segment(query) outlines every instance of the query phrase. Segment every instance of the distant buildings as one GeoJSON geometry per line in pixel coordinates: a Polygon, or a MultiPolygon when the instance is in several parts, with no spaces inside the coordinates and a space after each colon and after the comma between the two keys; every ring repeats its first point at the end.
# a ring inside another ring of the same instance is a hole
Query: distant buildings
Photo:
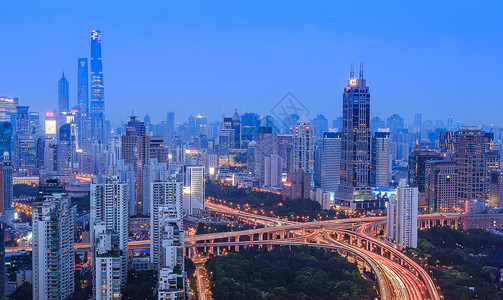
{"type": "Polygon", "coordinates": [[[67,79],[65,77],[64,73],[63,73],[61,78],[58,83],[58,126],[60,126],[66,123],[65,114],[69,112],[69,83],[67,79]]]}
{"type": "Polygon", "coordinates": [[[314,176],[315,168],[315,156],[314,145],[315,143],[314,130],[306,116],[302,116],[297,122],[294,128],[293,147],[292,149],[293,153],[293,170],[302,170],[303,172],[311,174],[312,178],[314,176]]]}
{"type": "Polygon", "coordinates": [[[395,243],[400,250],[406,247],[417,248],[417,235],[418,213],[418,187],[407,187],[404,178],[399,183],[396,195],[392,195],[389,200],[387,218],[387,239],[395,243]]]}

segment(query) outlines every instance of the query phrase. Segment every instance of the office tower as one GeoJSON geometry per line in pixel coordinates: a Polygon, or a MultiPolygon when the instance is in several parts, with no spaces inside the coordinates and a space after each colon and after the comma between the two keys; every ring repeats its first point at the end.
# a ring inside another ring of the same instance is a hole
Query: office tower
{"type": "Polygon", "coordinates": [[[18,106],[16,107],[15,126],[15,134],[18,135],[29,135],[30,133],[30,123],[29,106],[18,106]]]}
{"type": "Polygon", "coordinates": [[[170,177],[162,181],[155,181],[151,183],[150,195],[151,201],[150,205],[151,217],[150,221],[151,223],[151,245],[150,260],[157,267],[161,261],[160,259],[162,248],[161,237],[163,229],[161,223],[161,212],[160,207],[170,207],[174,213],[176,218],[181,220],[182,215],[183,181],[177,181],[174,177],[170,177]]]}
{"type": "Polygon", "coordinates": [[[293,171],[287,174],[287,181],[283,182],[283,186],[282,191],[283,199],[289,199],[310,198],[311,182],[311,174],[305,172],[301,169],[293,171]]]}
{"type": "Polygon", "coordinates": [[[374,133],[374,136],[372,140],[372,154],[371,185],[379,187],[386,187],[390,185],[391,179],[391,154],[390,137],[390,133],[389,129],[378,129],[378,131],[374,133]]]}
{"type": "Polygon", "coordinates": [[[14,121],[14,117],[16,114],[18,103],[18,98],[13,98],[2,96],[0,96],[0,122],[9,122],[13,123],[14,121]]]}
{"type": "Polygon", "coordinates": [[[32,244],[33,268],[32,266],[33,278],[33,299],[65,299],[74,292],[74,237],[76,208],[71,206],[71,199],[64,194],[58,193],[52,193],[47,190],[42,192],[39,202],[34,202],[32,210],[32,229],[33,233],[32,244]]]}
{"type": "Polygon", "coordinates": [[[454,148],[456,133],[455,131],[441,131],[439,137],[439,147],[442,152],[447,153],[453,153],[455,149],[454,148]]]}
{"type": "Polygon", "coordinates": [[[364,195],[370,195],[372,191],[370,184],[370,130],[369,126],[370,112],[370,96],[369,89],[366,85],[366,81],[363,77],[363,72],[361,69],[359,79],[354,78],[353,70],[347,85],[344,89],[343,100],[343,124],[341,138],[341,181],[338,190],[341,198],[349,201],[364,195]]]}
{"type": "Polygon", "coordinates": [[[204,166],[183,166],[183,215],[189,215],[198,214],[205,209],[205,205],[204,201],[205,197],[205,189],[204,174],[205,176],[204,166]]]}
{"type": "Polygon", "coordinates": [[[247,151],[246,156],[247,154],[247,170],[249,174],[255,174],[255,167],[256,151],[257,145],[255,141],[253,140],[249,143],[248,144],[247,151]]]}
{"type": "Polygon", "coordinates": [[[13,137],[12,123],[10,122],[0,122],[0,152],[3,153],[6,151],[10,153],[11,153],[12,149],[12,135],[13,137]]]}
{"type": "Polygon", "coordinates": [[[421,127],[422,123],[422,115],[420,113],[416,113],[414,116],[414,127],[419,128],[421,127]]]}
{"type": "Polygon", "coordinates": [[[305,115],[299,119],[294,128],[293,147],[293,166],[294,170],[302,169],[306,173],[308,173],[314,176],[314,148],[315,140],[314,131],[309,121],[305,115]]]}
{"type": "Polygon", "coordinates": [[[463,127],[456,133],[455,148],[455,156],[454,160],[458,167],[458,172],[459,200],[463,201],[477,199],[482,200],[486,200],[487,194],[487,190],[488,172],[486,151],[488,151],[490,142],[489,136],[478,127],[463,127]]]}
{"type": "Polygon", "coordinates": [[[328,130],[328,120],[321,114],[320,114],[315,117],[315,118],[311,120],[311,123],[313,127],[314,131],[314,135],[316,139],[321,139],[323,135],[323,131],[324,132],[328,130]]]}
{"type": "Polygon", "coordinates": [[[321,186],[324,190],[329,192],[333,192],[337,191],[340,180],[341,147],[341,132],[324,132],[321,144],[321,186]]]}
{"type": "Polygon", "coordinates": [[[171,204],[159,206],[159,214],[160,240],[161,248],[159,262],[158,299],[165,300],[181,300],[185,299],[185,284],[184,251],[184,233],[182,228],[182,224],[179,207],[176,203],[169,203],[171,204]]]}
{"type": "Polygon", "coordinates": [[[10,156],[8,152],[4,152],[2,162],[0,166],[0,179],[1,185],[0,196],[1,198],[0,213],[5,216],[6,221],[10,220],[12,216],[9,215],[9,211],[12,212],[11,206],[13,198],[13,168],[10,160],[10,156]]]}
{"type": "Polygon", "coordinates": [[[427,172],[425,189],[427,194],[428,210],[431,213],[447,213],[460,212],[463,206],[463,202],[458,201],[458,169],[456,163],[452,161],[434,160],[426,161],[426,168],[427,172]]]}
{"type": "Polygon", "coordinates": [[[232,118],[227,118],[223,115],[223,129],[231,129],[234,131],[233,138],[234,138],[232,142],[231,141],[230,149],[240,149],[241,147],[241,121],[237,111],[237,109],[235,109],[234,113],[232,118]]]}
{"type": "Polygon", "coordinates": [[[488,201],[489,207],[494,208],[503,207],[503,171],[500,169],[492,169],[490,175],[489,186],[489,190],[488,201]]]}
{"type": "Polygon", "coordinates": [[[387,121],[387,128],[389,128],[391,133],[396,133],[400,131],[400,130],[404,128],[404,119],[397,114],[394,114],[388,118],[387,121]]]}
{"type": "Polygon", "coordinates": [[[58,120],[59,126],[60,126],[66,123],[63,112],[64,113],[69,112],[69,83],[67,79],[65,77],[63,72],[61,79],[58,82],[58,120]]]}
{"type": "Polygon", "coordinates": [[[36,165],[37,165],[35,148],[36,150],[36,139],[29,135],[21,135],[16,137],[16,168],[18,172],[30,175],[36,173],[36,165]]]}
{"type": "Polygon", "coordinates": [[[1,277],[0,284],[0,299],[6,299],[6,292],[5,290],[7,278],[6,274],[5,255],[5,227],[4,223],[0,221],[0,279],[1,277]]]}
{"type": "Polygon", "coordinates": [[[384,120],[383,120],[378,117],[375,117],[371,119],[370,124],[370,128],[371,132],[375,132],[380,128],[386,128],[386,124],[384,120]]]}
{"type": "Polygon", "coordinates": [[[279,134],[275,136],[277,147],[277,153],[282,159],[282,172],[286,173],[293,171],[293,138],[294,138],[293,134],[279,134]]]}
{"type": "Polygon", "coordinates": [[[77,91],[77,95],[78,125],[79,135],[78,133],[79,139],[88,138],[89,132],[89,125],[88,121],[89,113],[89,91],[88,82],[89,78],[88,69],[88,58],[78,58],[78,74],[77,91]]]}
{"type": "Polygon", "coordinates": [[[416,248],[417,246],[418,205],[418,187],[406,187],[406,180],[402,178],[396,191],[396,195],[392,195],[389,200],[388,206],[387,223],[387,239],[395,243],[400,250],[406,247],[416,248]]]}
{"type": "Polygon", "coordinates": [[[38,137],[40,134],[40,117],[38,112],[30,112],[29,115],[30,125],[29,134],[34,135],[32,136],[38,137]]]}
{"type": "Polygon", "coordinates": [[[126,164],[132,164],[135,169],[135,201],[134,210],[136,214],[140,214],[144,212],[143,201],[143,165],[148,163],[150,152],[150,137],[146,135],[146,128],[143,121],[139,120],[134,116],[131,116],[126,128],[126,134],[121,136],[122,146],[122,158],[126,164]]]}
{"type": "Polygon", "coordinates": [[[143,215],[150,215],[151,203],[151,183],[157,181],[162,181],[166,179],[169,174],[169,171],[166,163],[161,163],[155,158],[150,158],[147,164],[143,165],[143,204],[144,202],[143,211],[143,215]]]}
{"type": "Polygon", "coordinates": [[[57,150],[57,173],[60,175],[68,175],[73,173],[73,155],[75,152],[75,137],[72,133],[72,124],[68,123],[61,126],[59,132],[59,138],[57,150]]]}
{"type": "Polygon", "coordinates": [[[264,167],[265,157],[269,156],[276,152],[276,143],[274,134],[271,127],[260,127],[257,134],[256,138],[257,146],[255,154],[255,171],[256,177],[259,181],[262,186],[264,182],[264,167]]]}
{"type": "Polygon", "coordinates": [[[276,188],[280,189],[282,186],[282,158],[276,154],[272,154],[272,155],[265,157],[264,166],[264,187],[269,188],[276,188]]]}
{"type": "MultiPolygon", "coordinates": [[[[90,239],[92,252],[91,253],[91,265],[94,270],[96,266],[96,258],[98,255],[96,247],[99,243],[100,236],[96,235],[97,230],[101,233],[112,232],[118,235],[119,239],[119,249],[123,253],[120,255],[122,264],[121,271],[121,284],[126,284],[127,274],[128,244],[129,222],[129,204],[127,196],[126,184],[120,183],[116,177],[109,177],[101,176],[92,178],[90,186],[90,239]],[[98,230],[99,225],[105,227],[98,230]]],[[[95,274],[95,279],[97,279],[98,274],[95,274]]]]}
{"type": "Polygon", "coordinates": [[[409,168],[409,178],[410,186],[418,187],[419,193],[425,192],[427,170],[426,165],[426,161],[437,160],[442,160],[443,158],[442,154],[436,151],[431,150],[423,149],[420,144],[416,144],[416,146],[412,152],[409,157],[408,170],[409,168]]]}
{"type": "Polygon", "coordinates": [[[341,117],[337,117],[333,122],[333,129],[335,129],[335,131],[342,131],[343,122],[343,118],[341,117]]]}
{"type": "Polygon", "coordinates": [[[164,145],[164,138],[159,136],[151,136],[150,139],[150,158],[155,158],[157,159],[159,163],[169,163],[169,149],[168,147],[164,145]]]}
{"type": "Polygon", "coordinates": [[[92,30],[91,35],[91,67],[91,96],[89,113],[91,125],[91,137],[93,140],[102,141],[104,140],[105,122],[105,111],[104,92],[103,71],[101,49],[101,32],[97,30],[92,30]]]}
{"type": "Polygon", "coordinates": [[[95,259],[93,271],[94,276],[93,283],[94,299],[99,300],[111,299],[116,300],[121,300],[121,287],[123,284],[123,279],[121,275],[123,251],[120,247],[120,237],[114,230],[107,230],[106,226],[99,224],[94,227],[94,236],[95,244],[94,249],[95,255],[95,259]]]}
{"type": "Polygon", "coordinates": [[[241,128],[242,140],[248,140],[250,141],[255,140],[258,129],[260,126],[260,115],[255,113],[246,113],[241,116],[241,128]]]}

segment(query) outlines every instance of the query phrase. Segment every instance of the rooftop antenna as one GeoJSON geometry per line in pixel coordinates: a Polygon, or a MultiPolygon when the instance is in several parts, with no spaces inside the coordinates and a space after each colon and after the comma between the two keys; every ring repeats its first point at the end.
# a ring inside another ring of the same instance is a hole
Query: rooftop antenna
{"type": "Polygon", "coordinates": [[[363,62],[360,62],[360,79],[363,79],[363,62]]]}
{"type": "Polygon", "coordinates": [[[351,63],[350,72],[350,78],[353,79],[354,77],[354,63],[351,63]]]}

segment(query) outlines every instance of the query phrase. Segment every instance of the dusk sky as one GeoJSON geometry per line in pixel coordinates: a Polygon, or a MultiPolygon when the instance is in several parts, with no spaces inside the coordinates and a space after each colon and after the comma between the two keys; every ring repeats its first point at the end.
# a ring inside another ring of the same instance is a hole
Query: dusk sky
{"type": "Polygon", "coordinates": [[[3,1],[0,5],[1,28],[0,73],[0,96],[19,97],[21,105],[30,105],[32,110],[43,112],[57,108],[57,83],[63,70],[70,83],[70,106],[76,104],[77,58],[90,56],[90,33],[92,29],[101,29],[102,37],[106,116],[116,125],[133,111],[142,118],[148,113],[154,123],[163,121],[168,110],[175,110],[177,121],[185,121],[190,114],[206,114],[210,121],[220,119],[223,112],[230,116],[236,107],[240,113],[253,112],[268,114],[275,104],[289,91],[296,95],[310,111],[310,119],[322,112],[330,121],[341,114],[342,92],[349,75],[350,64],[364,62],[364,71],[371,94],[371,114],[386,118],[395,113],[402,115],[409,124],[415,112],[423,113],[423,120],[445,120],[449,114],[467,124],[494,123],[502,126],[503,94],[501,90],[503,79],[503,1],[345,1],[94,1],[3,1]]]}

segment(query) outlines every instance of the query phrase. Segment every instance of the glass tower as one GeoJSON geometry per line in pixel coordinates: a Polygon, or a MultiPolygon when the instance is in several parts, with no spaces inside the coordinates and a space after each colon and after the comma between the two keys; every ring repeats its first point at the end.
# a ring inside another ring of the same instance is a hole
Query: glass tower
{"type": "Polygon", "coordinates": [[[67,79],[65,78],[64,73],[63,73],[61,78],[58,83],[58,110],[59,124],[60,126],[66,123],[64,119],[64,113],[70,112],[69,111],[69,83],[67,79]]]}
{"type": "Polygon", "coordinates": [[[87,138],[87,128],[89,112],[89,100],[88,77],[88,58],[78,58],[78,72],[77,95],[77,102],[78,114],[77,118],[78,120],[78,133],[79,139],[87,138]]]}
{"type": "Polygon", "coordinates": [[[91,35],[91,97],[90,108],[91,130],[91,137],[93,140],[102,141],[104,140],[104,111],[105,107],[104,100],[104,92],[103,73],[101,51],[101,32],[97,30],[92,30],[91,35]]]}

